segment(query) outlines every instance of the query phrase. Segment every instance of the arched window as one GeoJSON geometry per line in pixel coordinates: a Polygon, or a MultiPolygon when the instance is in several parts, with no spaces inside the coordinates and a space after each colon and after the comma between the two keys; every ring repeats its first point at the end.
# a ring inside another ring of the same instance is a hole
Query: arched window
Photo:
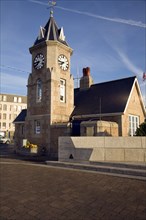
{"type": "Polygon", "coordinates": [[[39,102],[41,102],[42,98],[42,82],[39,78],[37,81],[37,94],[36,92],[37,97],[36,101],[39,102]]]}
{"type": "Polygon", "coordinates": [[[66,97],[66,81],[64,79],[60,79],[60,101],[65,103],[66,99],[65,101],[66,97]]]}

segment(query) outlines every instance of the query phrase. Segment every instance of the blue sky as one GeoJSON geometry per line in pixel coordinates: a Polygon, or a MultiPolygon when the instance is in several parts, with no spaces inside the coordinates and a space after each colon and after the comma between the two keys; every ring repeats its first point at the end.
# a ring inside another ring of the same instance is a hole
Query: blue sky
{"type": "MultiPolygon", "coordinates": [[[[137,75],[142,93],[144,96],[144,83],[142,80],[142,75],[145,70],[146,72],[146,0],[106,0],[79,0],[57,0],[57,5],[54,12],[54,17],[59,27],[63,27],[67,42],[74,51],[71,60],[71,72],[76,79],[77,73],[82,77],[82,68],[89,66],[91,70],[91,74],[95,83],[97,83],[137,75]]],[[[29,49],[33,44],[39,32],[39,27],[45,25],[50,16],[49,8],[47,9],[48,0],[0,0],[1,8],[1,32],[0,36],[1,44],[1,93],[8,93],[26,95],[27,93],[27,80],[28,76],[31,71],[31,56],[29,52],[29,49]]]]}

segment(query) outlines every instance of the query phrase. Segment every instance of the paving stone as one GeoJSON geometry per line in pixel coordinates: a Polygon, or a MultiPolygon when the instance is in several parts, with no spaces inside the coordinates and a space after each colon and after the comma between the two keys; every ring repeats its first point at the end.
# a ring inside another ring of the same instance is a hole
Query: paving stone
{"type": "Polygon", "coordinates": [[[1,159],[0,164],[1,167],[0,172],[1,177],[0,180],[0,199],[1,203],[0,208],[0,220],[54,220],[108,220],[142,220],[146,219],[146,182],[144,181],[110,176],[94,173],[70,170],[66,170],[58,168],[52,168],[41,164],[35,165],[34,163],[16,160],[14,164],[12,159],[1,159]],[[10,162],[8,164],[2,162],[10,162]]]}

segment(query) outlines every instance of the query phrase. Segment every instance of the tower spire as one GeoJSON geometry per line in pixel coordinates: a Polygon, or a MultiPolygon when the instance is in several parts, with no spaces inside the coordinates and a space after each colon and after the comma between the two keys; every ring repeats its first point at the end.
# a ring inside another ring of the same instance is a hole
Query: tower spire
{"type": "Polygon", "coordinates": [[[56,1],[52,1],[54,0],[48,2],[48,3],[50,10],[50,17],[53,17],[54,8],[56,5],[56,1]]]}

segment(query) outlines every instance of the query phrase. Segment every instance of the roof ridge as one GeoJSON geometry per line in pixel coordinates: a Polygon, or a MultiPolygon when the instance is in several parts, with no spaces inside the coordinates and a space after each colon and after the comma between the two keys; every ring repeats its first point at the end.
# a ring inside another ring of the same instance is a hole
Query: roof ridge
{"type": "Polygon", "coordinates": [[[91,87],[97,85],[101,84],[114,82],[119,81],[126,80],[132,78],[130,79],[134,78],[132,79],[138,78],[136,76],[132,76],[130,77],[126,77],[119,79],[117,79],[109,81],[102,82],[91,85],[91,87]]]}
{"type": "MultiPolygon", "coordinates": [[[[97,85],[109,83],[113,82],[120,81],[128,79],[132,78],[130,79],[134,78],[132,79],[138,78],[136,76],[132,76],[130,77],[126,77],[119,79],[117,79],[109,81],[102,82],[96,83],[91,85],[91,87],[93,87],[97,85]]],[[[80,89],[81,88],[74,88],[75,91],[76,89],[76,91],[80,89]]]]}

